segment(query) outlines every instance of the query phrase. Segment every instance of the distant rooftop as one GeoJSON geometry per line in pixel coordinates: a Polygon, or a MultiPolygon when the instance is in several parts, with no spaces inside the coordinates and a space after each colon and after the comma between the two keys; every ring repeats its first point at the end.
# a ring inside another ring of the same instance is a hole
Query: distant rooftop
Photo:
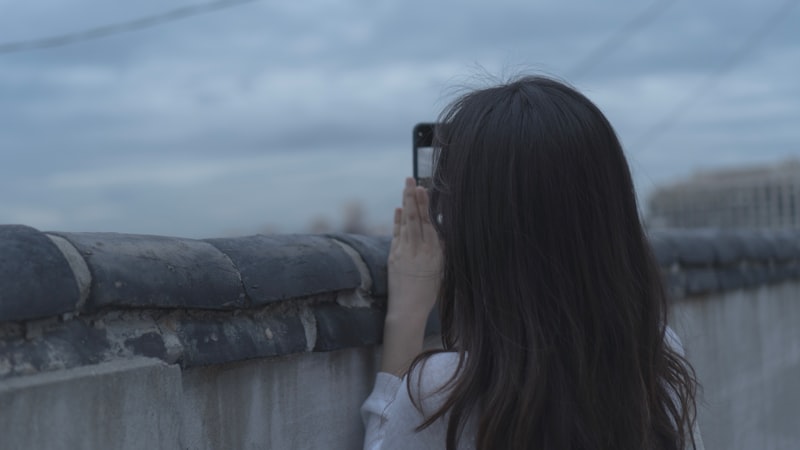
{"type": "Polygon", "coordinates": [[[800,160],[796,159],[789,159],[776,164],[769,165],[751,166],[718,169],[714,170],[704,170],[693,173],[689,178],[664,186],[664,189],[678,188],[685,185],[695,186],[706,183],[711,184],[719,184],[720,182],[731,181],[738,183],[749,179],[754,180],[776,177],[780,178],[788,176],[800,176],[800,160]]]}

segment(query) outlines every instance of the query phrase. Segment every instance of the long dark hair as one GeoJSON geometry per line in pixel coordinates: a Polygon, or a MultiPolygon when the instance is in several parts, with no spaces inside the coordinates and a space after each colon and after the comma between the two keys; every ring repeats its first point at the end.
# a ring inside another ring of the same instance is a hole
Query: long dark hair
{"type": "MultiPolygon", "coordinates": [[[[446,385],[445,403],[419,426],[420,431],[440,419],[448,421],[446,449],[455,449],[469,416],[477,416],[477,449],[683,449],[693,444],[696,380],[690,364],[665,342],[667,302],[661,276],[641,225],[630,171],[615,132],[600,110],[582,94],[558,81],[541,77],[526,77],[503,85],[467,93],[449,106],[440,118],[436,167],[431,190],[431,209],[442,243],[444,258],[440,302],[443,350],[459,352],[459,367],[446,385]]],[[[410,370],[422,367],[431,352],[418,356],[410,370]]]]}

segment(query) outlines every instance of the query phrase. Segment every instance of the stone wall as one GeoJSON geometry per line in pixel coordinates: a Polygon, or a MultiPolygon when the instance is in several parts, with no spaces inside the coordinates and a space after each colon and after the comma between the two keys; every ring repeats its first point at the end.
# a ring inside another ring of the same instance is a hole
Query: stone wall
{"type": "MultiPolygon", "coordinates": [[[[385,308],[388,238],[351,235],[282,235],[200,240],[106,233],[43,233],[25,226],[0,226],[0,406],[0,449],[108,449],[359,448],[362,432],[358,410],[373,382],[385,308]]],[[[800,439],[796,404],[800,404],[800,301],[800,234],[708,231],[662,231],[650,237],[675,301],[671,323],[682,339],[704,385],[706,405],[700,414],[706,448],[795,448],[800,439]]],[[[428,330],[433,339],[439,327],[433,316],[428,330]]]]}
{"type": "Polygon", "coordinates": [[[681,337],[702,384],[703,400],[700,422],[706,449],[800,449],[800,325],[800,283],[792,281],[686,299],[678,302],[673,310],[673,325],[681,337]]]}

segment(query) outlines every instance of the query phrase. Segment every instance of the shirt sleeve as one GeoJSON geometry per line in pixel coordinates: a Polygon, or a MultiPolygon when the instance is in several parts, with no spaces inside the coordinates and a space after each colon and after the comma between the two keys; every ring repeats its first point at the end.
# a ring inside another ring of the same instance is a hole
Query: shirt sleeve
{"type": "MultiPolygon", "coordinates": [[[[685,351],[680,339],[674,331],[667,325],[665,335],[665,339],[670,347],[682,356],[686,357],[685,351]]],[[[695,445],[695,450],[704,450],[704,446],[699,425],[699,419],[696,418],[692,430],[692,435],[695,445]]]]}
{"type": "Polygon", "coordinates": [[[447,395],[447,391],[441,388],[452,375],[457,367],[458,357],[456,353],[440,353],[432,356],[402,379],[387,373],[378,373],[372,393],[363,404],[361,410],[365,431],[364,450],[405,450],[411,448],[415,450],[439,450],[444,448],[447,425],[446,421],[438,420],[422,430],[416,430],[425,420],[425,416],[440,408],[447,395]],[[418,401],[413,402],[412,397],[418,401]]]}
{"type": "Polygon", "coordinates": [[[379,372],[376,377],[375,385],[372,392],[363,404],[361,408],[361,414],[365,429],[364,450],[376,450],[381,448],[383,443],[385,432],[384,426],[388,419],[388,408],[395,398],[402,385],[402,379],[388,373],[379,372]]]}

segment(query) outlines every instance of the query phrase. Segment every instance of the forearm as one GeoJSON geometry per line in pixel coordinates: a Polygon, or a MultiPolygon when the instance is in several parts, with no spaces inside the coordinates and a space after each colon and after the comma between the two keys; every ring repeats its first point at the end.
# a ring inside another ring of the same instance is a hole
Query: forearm
{"type": "Polygon", "coordinates": [[[403,194],[403,207],[395,209],[392,243],[387,261],[388,281],[388,291],[387,312],[385,322],[381,371],[400,377],[404,374],[415,357],[422,351],[425,328],[428,316],[435,302],[441,277],[442,253],[439,238],[430,220],[429,211],[429,199],[425,190],[417,186],[413,178],[407,178],[403,194]]]}
{"type": "Polygon", "coordinates": [[[423,348],[424,335],[427,318],[427,313],[416,311],[402,312],[398,313],[390,311],[386,317],[384,328],[383,349],[381,371],[402,377],[415,357],[420,354],[423,348]]]}

